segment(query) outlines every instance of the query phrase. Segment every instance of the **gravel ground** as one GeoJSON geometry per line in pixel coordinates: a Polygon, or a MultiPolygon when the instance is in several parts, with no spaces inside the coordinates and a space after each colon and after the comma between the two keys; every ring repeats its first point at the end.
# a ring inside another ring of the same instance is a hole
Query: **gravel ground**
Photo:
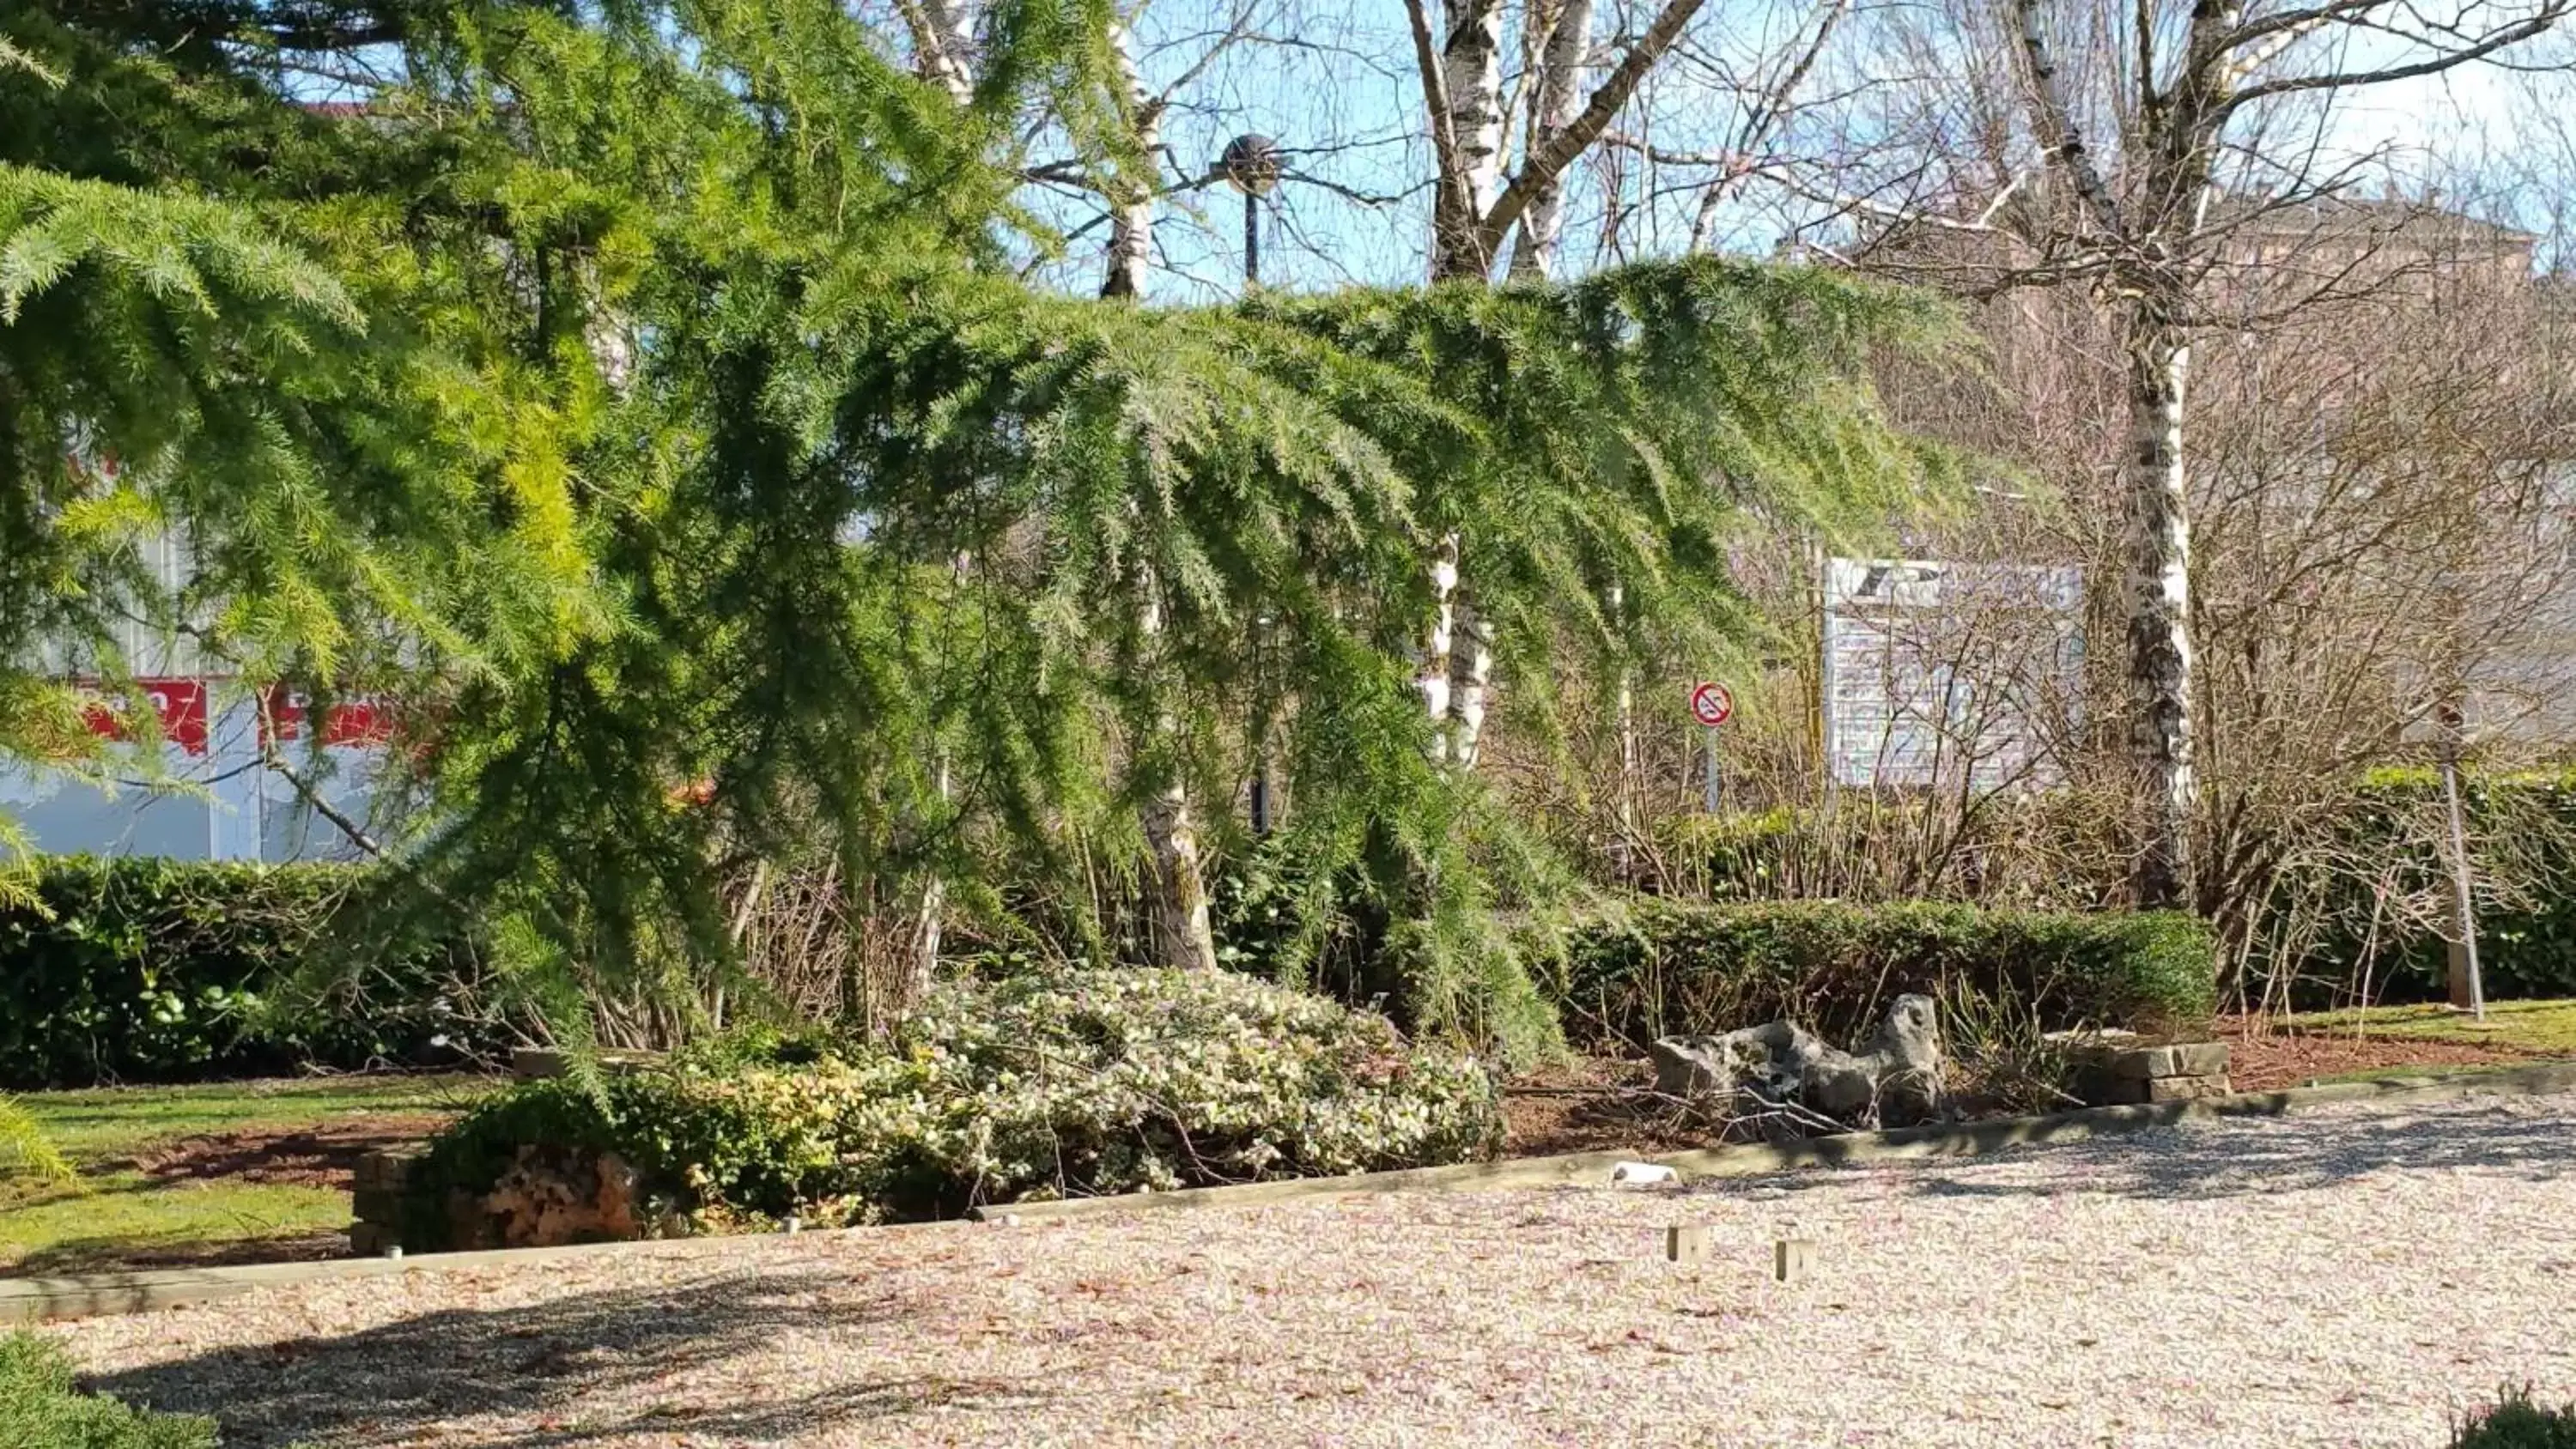
{"type": "Polygon", "coordinates": [[[230,1445],[463,1446],[1335,1444],[2214,1446],[2445,1445],[2448,1420],[2507,1379],[2576,1397],[2576,1095],[2205,1124],[1948,1165],[1845,1170],[1687,1189],[1415,1195],[1024,1226],[973,1225],[670,1245],[509,1272],[424,1271],[53,1329],[109,1391],[162,1406],[218,1413],[230,1445]],[[1768,1281],[1772,1239],[1790,1222],[1818,1247],[1814,1275],[1789,1287],[1768,1281]],[[1708,1225],[1717,1250],[1697,1269],[1661,1261],[1662,1229],[1676,1221],[1708,1225]]]}

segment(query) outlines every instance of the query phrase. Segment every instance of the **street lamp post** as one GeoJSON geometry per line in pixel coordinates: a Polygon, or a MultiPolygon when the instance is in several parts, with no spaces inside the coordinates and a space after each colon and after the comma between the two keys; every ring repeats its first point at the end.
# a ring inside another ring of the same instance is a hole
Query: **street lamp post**
{"type": "Polygon", "coordinates": [[[1229,184],[1244,197],[1245,278],[1247,290],[1259,284],[1258,208],[1260,199],[1274,187],[1282,170],[1278,145],[1269,137],[1248,132],[1229,141],[1217,164],[1229,184]]]}
{"type": "MultiPolygon", "coordinates": [[[[1247,296],[1259,285],[1258,211],[1261,198],[1275,186],[1282,169],[1277,144],[1267,136],[1249,132],[1230,141],[1219,158],[1217,168],[1244,200],[1244,282],[1247,296]]],[[[1266,737],[1257,742],[1249,801],[1252,828],[1256,835],[1269,834],[1275,813],[1266,737]]],[[[1256,629],[1265,634],[1270,621],[1266,614],[1256,622],[1256,629]]]]}

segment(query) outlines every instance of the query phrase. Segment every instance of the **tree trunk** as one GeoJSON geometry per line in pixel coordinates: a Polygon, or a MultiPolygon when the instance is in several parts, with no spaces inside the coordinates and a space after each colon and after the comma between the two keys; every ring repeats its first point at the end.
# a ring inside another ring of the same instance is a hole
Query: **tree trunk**
{"type": "MultiPolygon", "coordinates": [[[[1536,101],[1532,109],[1529,152],[1535,154],[1578,118],[1584,100],[1579,82],[1589,48],[1594,6],[1593,0],[1558,0],[1542,54],[1536,101]]],[[[1539,279],[1551,275],[1563,219],[1563,177],[1561,171],[1542,179],[1521,222],[1521,233],[1513,251],[1510,272],[1515,279],[1539,279]]]]}
{"type": "Polygon", "coordinates": [[[2191,877],[2190,840],[2193,800],[2192,650],[2189,623],[2189,518],[2182,448],[2185,390],[2190,360],[2189,338],[2170,292],[2153,285],[2125,317],[2130,385],[2131,451],[2123,469],[2130,554],[2125,596],[2131,697],[2131,758],[2140,801],[2132,880],[2137,907],[2169,910],[2186,905],[2191,877]]]}
{"type": "MultiPolygon", "coordinates": [[[[1176,726],[1167,714],[1155,720],[1155,737],[1141,753],[1168,777],[1155,783],[1138,817],[1154,861],[1158,951],[1168,964],[1185,969],[1215,970],[1218,965],[1185,776],[1169,750],[1176,726]]],[[[1158,166],[1160,103],[1146,92],[1135,58],[1133,34],[1122,16],[1111,33],[1111,56],[1127,105],[1140,172],[1120,171],[1110,203],[1112,226],[1102,297],[1140,299],[1150,263],[1155,174],[1158,166]]],[[[1148,568],[1138,570],[1136,580],[1139,640],[1149,658],[1159,653],[1163,622],[1155,574],[1148,568]]]]}
{"type": "Polygon", "coordinates": [[[1161,105],[1146,91],[1134,57],[1133,34],[1123,19],[1116,24],[1110,36],[1113,62],[1133,128],[1132,138],[1139,169],[1119,168],[1113,180],[1114,194],[1109,197],[1112,229],[1101,295],[1107,298],[1141,298],[1151,254],[1155,184],[1159,163],[1161,105]]]}
{"type": "Polygon", "coordinates": [[[1493,259],[1482,238],[1484,215],[1494,198],[1501,171],[1504,116],[1500,62],[1501,0],[1450,0],[1445,9],[1449,30],[1441,55],[1442,84],[1449,102],[1461,187],[1441,187],[1435,207],[1431,276],[1434,281],[1489,277],[1493,259]]]}
{"type": "Polygon", "coordinates": [[[1218,968],[1207,897],[1185,785],[1176,779],[1146,806],[1142,821],[1156,861],[1159,947],[1166,964],[1184,969],[1213,971],[1218,968]]]}
{"type": "Polygon", "coordinates": [[[1455,620],[1454,596],[1458,578],[1459,540],[1455,533],[1443,536],[1434,553],[1428,573],[1433,591],[1433,605],[1429,627],[1420,654],[1416,683],[1431,730],[1429,753],[1434,765],[1445,765],[1450,759],[1451,654],[1455,620]]]}
{"type": "Polygon", "coordinates": [[[1471,603],[1462,605],[1458,611],[1457,644],[1451,655],[1452,684],[1450,753],[1460,770],[1474,770],[1480,756],[1492,662],[1492,626],[1477,614],[1471,603]]]}
{"type": "MultiPolygon", "coordinates": [[[[1622,882],[1630,880],[1634,872],[1633,849],[1637,826],[1636,809],[1639,754],[1635,722],[1633,674],[1624,660],[1617,667],[1612,686],[1612,721],[1617,760],[1617,772],[1614,784],[1614,838],[1611,851],[1614,869],[1622,882]]],[[[1604,606],[1614,631],[1625,630],[1624,586],[1612,583],[1604,591],[1604,606]]]]}
{"type": "MultiPolygon", "coordinates": [[[[935,868],[923,871],[908,947],[908,963],[905,1005],[921,1003],[935,983],[944,930],[945,880],[935,868]]],[[[946,753],[942,751],[936,764],[935,787],[943,805],[951,798],[950,770],[946,753]]]]}
{"type": "MultiPolygon", "coordinates": [[[[1167,777],[1152,783],[1152,793],[1140,811],[1140,823],[1155,862],[1158,949],[1166,963],[1186,970],[1216,970],[1218,965],[1185,776],[1169,748],[1176,726],[1167,713],[1154,723],[1157,736],[1146,755],[1167,777]]],[[[1154,576],[1150,569],[1138,571],[1139,631],[1145,651],[1157,653],[1164,625],[1154,576]]]]}
{"type": "Polygon", "coordinates": [[[971,41],[967,16],[949,0],[898,0],[898,10],[916,49],[916,70],[924,79],[940,86],[961,106],[972,100],[971,41]]]}

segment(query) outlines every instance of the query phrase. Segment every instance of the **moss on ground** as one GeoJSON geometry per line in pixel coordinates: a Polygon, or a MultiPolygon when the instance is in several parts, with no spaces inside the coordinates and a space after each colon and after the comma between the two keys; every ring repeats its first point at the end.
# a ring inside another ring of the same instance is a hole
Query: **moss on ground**
{"type": "Polygon", "coordinates": [[[2290,1027],[2301,1032],[2439,1041],[2523,1050],[2544,1055],[2576,1057],[2576,1000],[2490,1002],[2487,1008],[2487,1023],[2481,1024],[2443,1004],[2416,1004],[2301,1014],[2290,1019],[2290,1027]]]}

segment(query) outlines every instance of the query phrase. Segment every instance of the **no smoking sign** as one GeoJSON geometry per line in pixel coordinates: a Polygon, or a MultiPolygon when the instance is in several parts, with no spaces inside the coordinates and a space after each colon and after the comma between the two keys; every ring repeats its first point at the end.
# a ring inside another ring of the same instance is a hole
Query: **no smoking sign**
{"type": "Polygon", "coordinates": [[[1712,682],[1700,682],[1694,688],[1690,697],[1690,706],[1693,717],[1702,725],[1712,728],[1722,725],[1732,716],[1734,706],[1731,693],[1723,684],[1712,682]]]}

